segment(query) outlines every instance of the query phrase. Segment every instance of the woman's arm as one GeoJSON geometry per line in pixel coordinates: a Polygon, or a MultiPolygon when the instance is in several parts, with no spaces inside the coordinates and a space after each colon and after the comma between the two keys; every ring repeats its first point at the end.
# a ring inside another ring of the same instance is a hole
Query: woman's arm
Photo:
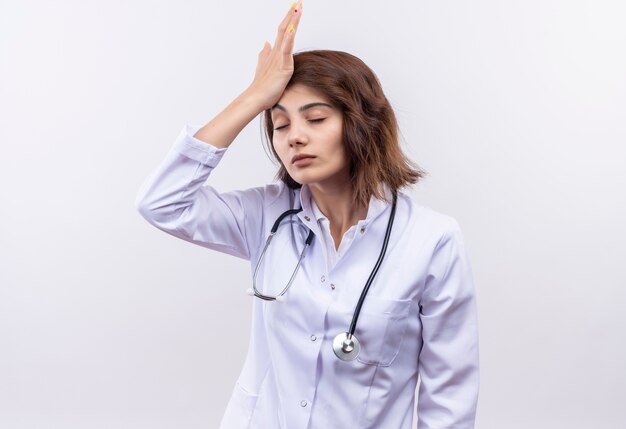
{"type": "Polygon", "coordinates": [[[217,148],[228,148],[242,129],[264,110],[259,96],[249,88],[234,100],[221,112],[214,118],[196,132],[193,137],[211,145],[217,148]]]}
{"type": "Polygon", "coordinates": [[[174,236],[198,245],[246,259],[250,259],[250,248],[254,248],[257,234],[252,231],[261,231],[265,193],[263,188],[258,188],[220,193],[214,187],[204,184],[221,159],[227,149],[220,149],[193,138],[193,134],[197,127],[185,126],[162,162],[142,184],[136,196],[135,205],[141,216],[154,226],[174,236]]]}
{"type": "Polygon", "coordinates": [[[281,96],[293,72],[293,48],[295,33],[301,12],[301,3],[291,7],[279,27],[274,50],[267,42],[260,53],[254,79],[251,85],[219,114],[200,129],[185,128],[163,162],[142,185],[135,199],[135,205],[140,214],[150,223],[169,234],[206,247],[244,258],[249,260],[251,247],[256,245],[253,239],[261,230],[264,196],[264,188],[260,188],[220,193],[210,186],[202,186],[217,165],[228,147],[244,127],[262,111],[272,106],[281,96]]]}
{"type": "Polygon", "coordinates": [[[479,378],[479,366],[477,312],[473,276],[460,228],[456,220],[452,219],[451,224],[440,240],[434,252],[420,303],[420,316],[422,323],[423,346],[419,356],[419,369],[420,383],[418,403],[419,429],[473,429],[478,398],[479,378]]]}

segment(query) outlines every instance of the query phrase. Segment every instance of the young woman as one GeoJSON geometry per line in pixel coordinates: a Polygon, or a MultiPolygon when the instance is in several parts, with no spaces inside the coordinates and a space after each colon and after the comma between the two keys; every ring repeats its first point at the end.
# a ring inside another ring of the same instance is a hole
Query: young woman
{"type": "Polygon", "coordinates": [[[457,220],[414,202],[400,189],[419,180],[424,173],[412,165],[399,148],[395,116],[373,72],[358,58],[340,51],[312,51],[293,54],[294,38],[302,11],[302,2],[293,5],[280,25],[273,48],[266,44],[260,54],[253,84],[204,127],[185,127],[164,161],[140,188],[136,204],[142,216],[159,229],[193,243],[251,261],[254,304],[249,352],[220,426],[226,429],[253,428],[370,428],[411,429],[418,376],[420,380],[417,410],[419,429],[473,429],[478,391],[478,348],[476,308],[472,273],[457,220]],[[204,183],[242,128],[262,112],[270,147],[281,164],[277,183],[240,191],[220,192],[204,183]]]}

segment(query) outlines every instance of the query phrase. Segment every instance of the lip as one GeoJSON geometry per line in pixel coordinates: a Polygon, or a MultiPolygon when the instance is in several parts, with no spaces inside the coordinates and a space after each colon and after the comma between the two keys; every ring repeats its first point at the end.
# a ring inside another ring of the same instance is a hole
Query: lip
{"type": "Polygon", "coordinates": [[[316,157],[314,155],[304,154],[298,154],[293,157],[291,161],[293,165],[294,164],[300,160],[312,159],[316,157]]]}

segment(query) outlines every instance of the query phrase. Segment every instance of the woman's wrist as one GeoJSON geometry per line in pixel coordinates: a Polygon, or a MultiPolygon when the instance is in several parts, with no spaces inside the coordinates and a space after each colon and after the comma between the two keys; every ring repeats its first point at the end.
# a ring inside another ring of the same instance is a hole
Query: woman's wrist
{"type": "Polygon", "coordinates": [[[219,148],[224,148],[230,146],[234,140],[244,127],[252,121],[263,109],[259,100],[254,93],[246,90],[236,98],[223,110],[215,117],[195,133],[193,137],[210,144],[219,148]]]}

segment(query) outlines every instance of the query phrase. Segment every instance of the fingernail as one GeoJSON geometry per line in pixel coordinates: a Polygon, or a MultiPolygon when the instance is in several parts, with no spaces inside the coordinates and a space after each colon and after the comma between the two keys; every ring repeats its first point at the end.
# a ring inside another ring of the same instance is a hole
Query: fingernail
{"type": "Polygon", "coordinates": [[[293,24],[290,24],[289,30],[288,28],[289,33],[292,33],[294,31],[294,27],[293,24]]]}
{"type": "Polygon", "coordinates": [[[294,7],[297,3],[298,2],[293,2],[290,8],[291,9],[295,8],[294,7]]]}

